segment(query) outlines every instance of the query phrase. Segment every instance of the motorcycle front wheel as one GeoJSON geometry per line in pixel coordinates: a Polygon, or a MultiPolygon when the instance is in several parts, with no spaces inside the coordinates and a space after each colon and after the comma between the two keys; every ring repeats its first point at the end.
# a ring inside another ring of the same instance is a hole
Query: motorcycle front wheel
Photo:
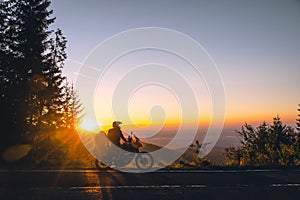
{"type": "Polygon", "coordinates": [[[135,158],[135,162],[138,169],[145,170],[149,169],[153,167],[153,162],[154,164],[153,158],[150,153],[146,152],[141,152],[137,154],[135,158]]]}

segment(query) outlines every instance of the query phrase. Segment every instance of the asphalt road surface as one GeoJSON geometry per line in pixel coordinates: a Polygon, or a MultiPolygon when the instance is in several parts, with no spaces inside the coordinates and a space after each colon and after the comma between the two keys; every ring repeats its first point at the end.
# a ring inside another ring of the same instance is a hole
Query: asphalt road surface
{"type": "Polygon", "coordinates": [[[139,199],[143,200],[150,199],[218,199],[222,200],[227,199],[260,199],[267,200],[282,199],[286,200],[291,199],[300,199],[300,170],[263,170],[229,171],[212,171],[190,170],[159,171],[148,173],[124,173],[112,170],[43,170],[2,170],[0,173],[0,200],[6,200],[10,199],[15,200],[71,200],[132,199],[139,199]]]}

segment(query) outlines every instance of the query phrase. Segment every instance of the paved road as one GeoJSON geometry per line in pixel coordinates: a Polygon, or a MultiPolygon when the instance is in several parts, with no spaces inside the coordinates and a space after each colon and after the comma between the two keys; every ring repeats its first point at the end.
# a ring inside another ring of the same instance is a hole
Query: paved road
{"type": "Polygon", "coordinates": [[[197,170],[189,171],[161,171],[143,174],[127,173],[123,173],[112,170],[105,171],[91,170],[50,170],[44,171],[40,170],[30,171],[32,170],[6,171],[0,171],[0,200],[12,199],[13,200],[58,200],[62,199],[67,200],[79,200],[124,199],[210,199],[265,199],[299,199],[300,195],[300,170],[284,171],[279,170],[261,171],[201,171],[197,170]]]}

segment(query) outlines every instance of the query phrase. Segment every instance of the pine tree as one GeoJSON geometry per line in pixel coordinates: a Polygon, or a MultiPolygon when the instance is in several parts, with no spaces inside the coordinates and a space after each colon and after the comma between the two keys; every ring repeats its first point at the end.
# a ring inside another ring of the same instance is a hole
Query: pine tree
{"type": "Polygon", "coordinates": [[[53,23],[55,18],[49,18],[53,11],[48,9],[50,2],[49,0],[22,0],[16,2],[17,11],[16,22],[19,29],[18,34],[16,39],[19,45],[16,50],[20,54],[19,59],[23,65],[18,67],[18,73],[21,79],[19,87],[23,89],[17,93],[21,94],[19,107],[20,125],[26,119],[25,123],[22,129],[31,132],[45,130],[51,128],[57,128],[62,114],[61,97],[62,99],[62,85],[64,78],[62,75],[62,69],[66,55],[65,51],[66,45],[66,40],[62,34],[61,30],[57,30],[51,39],[53,31],[48,29],[49,25],[53,23]]]}
{"type": "Polygon", "coordinates": [[[17,56],[14,50],[17,44],[14,40],[16,36],[17,28],[14,24],[15,20],[15,14],[16,8],[15,1],[0,1],[0,35],[1,33],[0,42],[0,82],[1,86],[0,93],[0,104],[2,124],[1,138],[0,147],[0,151],[13,142],[17,140],[18,136],[18,129],[16,125],[17,113],[17,105],[18,99],[15,91],[18,78],[15,72],[14,66],[16,66],[17,62],[17,56]]]}
{"type": "MultiPolygon", "coordinates": [[[[8,89],[10,84],[9,81],[9,71],[8,66],[9,68],[8,61],[9,61],[7,53],[7,35],[6,33],[8,28],[7,23],[8,25],[8,13],[10,9],[8,3],[9,2],[0,1],[0,36],[1,34],[0,41],[0,85],[1,83],[0,92],[0,101],[1,117],[3,125],[2,126],[2,130],[6,131],[10,129],[11,125],[9,122],[11,121],[11,115],[6,116],[9,112],[10,110],[9,105],[8,89]]],[[[0,141],[0,152],[2,151],[5,145],[8,141],[8,136],[5,137],[6,136],[1,135],[1,137],[3,137],[0,141]]]]}
{"type": "Polygon", "coordinates": [[[300,131],[300,104],[298,104],[299,108],[297,109],[299,113],[298,115],[298,119],[296,119],[296,128],[299,133],[300,131]]]}
{"type": "Polygon", "coordinates": [[[295,141],[294,141],[297,154],[296,153],[296,157],[300,162],[300,104],[298,104],[299,108],[297,109],[299,113],[298,115],[298,119],[296,119],[296,128],[295,141]]]}
{"type": "Polygon", "coordinates": [[[43,119],[43,124],[45,124],[50,128],[58,128],[63,127],[61,122],[63,117],[64,91],[63,92],[64,86],[64,82],[66,78],[62,76],[62,69],[64,65],[64,62],[67,57],[66,52],[65,54],[66,42],[67,42],[60,29],[55,32],[54,38],[51,38],[49,42],[49,51],[47,55],[47,60],[45,63],[45,68],[43,72],[47,83],[46,91],[41,95],[45,97],[46,101],[44,101],[44,108],[45,112],[41,116],[43,119]]]}
{"type": "Polygon", "coordinates": [[[49,29],[49,25],[53,23],[55,19],[51,15],[53,11],[48,9],[50,5],[50,0],[9,0],[0,2],[1,9],[0,12],[0,32],[2,37],[0,39],[0,66],[0,81],[2,85],[1,90],[0,104],[2,109],[2,118],[7,119],[6,128],[11,134],[4,133],[11,136],[11,143],[15,143],[19,140],[29,139],[29,142],[33,140],[37,151],[39,142],[46,132],[65,126],[62,122],[64,117],[64,108],[65,100],[64,87],[63,83],[65,79],[62,74],[62,69],[67,56],[65,51],[67,42],[60,29],[54,31],[49,29]]]}
{"type": "Polygon", "coordinates": [[[76,125],[78,125],[83,117],[84,116],[83,112],[84,110],[79,98],[79,97],[75,89],[73,84],[68,84],[70,83],[66,82],[65,86],[64,95],[65,93],[64,100],[65,98],[64,109],[64,116],[62,121],[64,122],[65,126],[66,127],[73,131],[76,129],[76,125]]]}
{"type": "Polygon", "coordinates": [[[1,17],[1,46],[0,59],[1,69],[0,74],[2,86],[1,91],[1,107],[5,108],[3,114],[3,118],[9,119],[6,128],[12,135],[16,134],[16,137],[20,138],[19,136],[29,131],[28,126],[34,124],[31,120],[34,119],[36,122],[36,117],[43,109],[43,102],[45,98],[38,99],[47,85],[47,82],[43,76],[46,58],[45,53],[49,42],[47,38],[51,32],[47,30],[49,25],[55,20],[48,16],[53,12],[46,9],[50,5],[50,1],[44,0],[10,0],[1,2],[1,9],[0,13],[1,17]]]}
{"type": "Polygon", "coordinates": [[[76,129],[76,127],[81,121],[84,116],[84,112],[83,114],[84,109],[81,102],[76,90],[74,88],[73,83],[71,89],[71,93],[72,101],[71,99],[72,105],[72,119],[73,119],[70,127],[74,130],[76,129]]]}
{"type": "Polygon", "coordinates": [[[54,147],[50,142],[50,133],[55,135],[56,130],[67,127],[71,130],[75,130],[76,123],[82,116],[83,109],[78,96],[73,86],[68,84],[65,77],[61,74],[67,55],[65,51],[67,41],[59,28],[55,31],[49,29],[50,24],[54,22],[55,18],[51,17],[53,11],[49,10],[50,0],[7,0],[0,3],[0,31],[1,35],[0,42],[0,83],[2,84],[0,98],[0,104],[2,111],[2,116],[6,121],[5,128],[10,134],[3,132],[0,151],[9,145],[25,141],[33,143],[33,157],[35,161],[40,162],[47,150],[44,145],[48,142],[48,147],[54,147]]]}
{"type": "Polygon", "coordinates": [[[52,13],[52,11],[47,11],[51,1],[45,0],[35,0],[31,1],[25,0],[21,0],[16,3],[17,7],[17,23],[20,30],[17,39],[19,43],[18,50],[20,53],[20,59],[22,64],[18,69],[18,71],[23,80],[20,85],[23,90],[18,93],[22,94],[20,108],[21,113],[19,122],[20,124],[25,117],[27,124],[24,124],[23,130],[28,130],[33,131],[32,125],[37,128],[36,130],[40,129],[39,124],[41,124],[40,116],[43,115],[46,108],[45,103],[50,100],[47,96],[47,91],[49,84],[44,74],[48,67],[48,61],[47,46],[50,42],[48,38],[49,34],[53,31],[48,30],[49,25],[54,22],[54,18],[49,17],[52,13]]]}

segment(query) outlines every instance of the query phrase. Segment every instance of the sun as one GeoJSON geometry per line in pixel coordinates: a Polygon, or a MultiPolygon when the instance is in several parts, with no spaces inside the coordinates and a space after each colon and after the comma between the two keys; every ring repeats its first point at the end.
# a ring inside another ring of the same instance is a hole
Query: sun
{"type": "Polygon", "coordinates": [[[97,121],[87,117],[83,118],[81,122],[78,126],[79,129],[85,131],[93,132],[97,132],[100,128],[100,124],[97,121]]]}

